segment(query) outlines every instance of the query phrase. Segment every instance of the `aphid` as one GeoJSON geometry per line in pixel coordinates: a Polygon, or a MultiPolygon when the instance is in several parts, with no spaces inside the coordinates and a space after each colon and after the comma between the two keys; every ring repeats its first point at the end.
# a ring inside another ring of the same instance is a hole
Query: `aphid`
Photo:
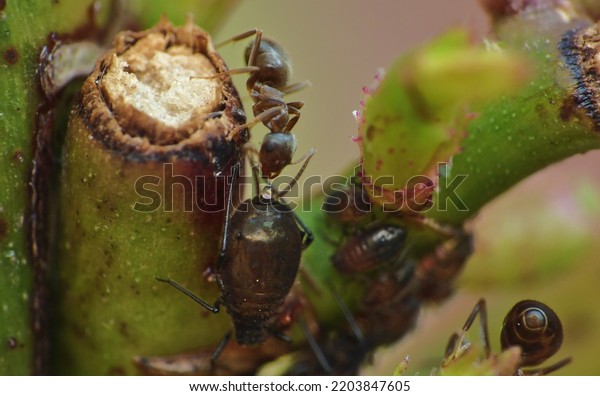
{"type": "Polygon", "coordinates": [[[401,254],[404,249],[404,244],[406,237],[406,229],[392,224],[383,224],[374,226],[350,236],[346,240],[336,252],[332,258],[332,262],[336,269],[345,273],[363,272],[391,263],[401,254]]]}
{"type": "MultiPolygon", "coordinates": [[[[521,352],[519,361],[509,374],[520,375],[545,375],[557,370],[570,362],[572,358],[566,358],[552,365],[543,368],[529,369],[523,368],[541,364],[556,353],[561,346],[563,337],[562,325],[558,317],[553,310],[543,303],[532,300],[524,300],[516,303],[504,319],[501,334],[501,343],[503,351],[515,346],[520,347],[521,352]]],[[[445,366],[461,356],[464,345],[465,334],[469,330],[478,314],[480,315],[480,322],[483,345],[486,359],[490,357],[491,353],[487,320],[487,312],[485,300],[481,299],[477,303],[464,325],[461,332],[452,336],[447,347],[445,366]]]]}
{"type": "Polygon", "coordinates": [[[317,334],[317,339],[306,330],[302,329],[310,347],[306,348],[297,356],[291,369],[287,374],[296,375],[357,375],[362,364],[367,361],[377,347],[394,341],[414,327],[420,307],[419,301],[413,296],[402,293],[402,280],[397,279],[388,274],[384,278],[373,283],[369,287],[371,294],[363,300],[364,306],[353,314],[334,290],[332,294],[343,313],[349,325],[345,328],[339,328],[335,331],[327,331],[317,334]]]}
{"type": "MultiPolygon", "coordinates": [[[[248,128],[262,122],[270,131],[265,137],[258,153],[263,177],[271,179],[279,175],[286,166],[292,163],[292,159],[296,149],[296,139],[291,130],[298,121],[304,102],[285,102],[284,95],[301,89],[307,86],[308,82],[304,82],[288,85],[288,81],[292,73],[292,65],[288,55],[282,46],[273,40],[262,36],[262,31],[255,29],[231,38],[222,44],[243,39],[255,35],[255,40],[245,49],[246,68],[234,69],[228,73],[250,72],[250,76],[246,83],[246,87],[254,103],[253,108],[255,119],[235,128],[233,132],[248,128]]],[[[302,162],[311,156],[313,152],[309,152],[297,162],[302,162]]]]}
{"type": "MultiPolygon", "coordinates": [[[[285,354],[292,352],[292,345],[288,343],[281,343],[274,339],[268,339],[256,348],[247,348],[236,343],[228,343],[222,350],[218,360],[213,360],[214,348],[208,347],[175,355],[163,356],[138,356],[133,359],[139,370],[145,375],[255,375],[258,368],[263,364],[285,354]]],[[[283,308],[274,324],[274,330],[279,331],[285,331],[295,323],[299,315],[307,313],[307,302],[296,283],[286,298],[283,308]]]]}
{"type": "Polygon", "coordinates": [[[339,189],[334,189],[327,194],[322,206],[322,211],[328,214],[334,222],[346,225],[352,225],[360,222],[363,217],[371,212],[371,204],[366,191],[360,185],[352,184],[339,189]]]}
{"type": "MultiPolygon", "coordinates": [[[[234,324],[236,340],[241,345],[259,345],[272,335],[285,340],[284,335],[277,330],[277,320],[284,306],[284,301],[294,282],[298,271],[302,250],[308,246],[313,239],[312,234],[287,204],[280,199],[292,188],[308,163],[307,159],[296,177],[286,189],[280,192],[269,184],[261,193],[256,182],[256,196],[241,203],[230,216],[234,181],[230,184],[226,217],[222,237],[220,254],[216,264],[215,277],[221,291],[220,297],[212,306],[173,280],[157,278],[157,280],[168,283],[192,299],[211,312],[218,313],[220,304],[225,306],[234,324]]],[[[213,355],[213,361],[217,358],[229,339],[231,333],[227,333],[213,355]]],[[[234,180],[240,170],[236,165],[233,174],[234,180]]],[[[252,166],[257,180],[256,166],[252,166]]]]}
{"type": "Polygon", "coordinates": [[[415,270],[413,287],[417,289],[418,296],[424,301],[440,302],[450,296],[453,291],[453,285],[454,281],[462,271],[466,262],[473,251],[473,238],[470,233],[463,231],[458,231],[455,236],[437,246],[432,253],[421,258],[415,270]]]}
{"type": "Polygon", "coordinates": [[[403,262],[396,271],[382,274],[368,285],[368,289],[356,314],[356,319],[365,333],[365,337],[373,346],[377,346],[395,341],[414,328],[421,308],[421,300],[411,292],[410,285],[412,281],[413,266],[411,262],[403,262]]]}
{"type": "Polygon", "coordinates": [[[309,329],[303,318],[298,321],[300,327],[310,348],[303,351],[295,357],[294,364],[286,374],[291,375],[356,375],[361,364],[371,349],[363,335],[362,331],[348,307],[336,291],[332,290],[332,296],[348,322],[348,329],[333,332],[326,332],[318,334],[318,340],[309,329]]]}

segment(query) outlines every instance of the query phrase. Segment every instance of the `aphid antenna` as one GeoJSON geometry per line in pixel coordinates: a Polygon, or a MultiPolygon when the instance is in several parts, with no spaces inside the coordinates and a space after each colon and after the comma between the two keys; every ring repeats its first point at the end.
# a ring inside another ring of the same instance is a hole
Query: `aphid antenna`
{"type": "Polygon", "coordinates": [[[354,336],[359,344],[363,344],[365,342],[365,338],[363,333],[354,316],[347,305],[333,285],[330,285],[331,293],[336,303],[342,312],[351,329],[354,336]]]}
{"type": "Polygon", "coordinates": [[[321,366],[326,373],[332,373],[333,369],[331,365],[325,356],[322,350],[318,344],[315,338],[308,328],[303,315],[298,318],[298,325],[302,332],[310,347],[318,361],[321,366]]]}

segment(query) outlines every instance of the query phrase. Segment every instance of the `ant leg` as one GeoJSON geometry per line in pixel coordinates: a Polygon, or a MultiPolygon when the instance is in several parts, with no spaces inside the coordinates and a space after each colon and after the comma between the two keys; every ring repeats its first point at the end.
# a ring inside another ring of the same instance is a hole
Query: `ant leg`
{"type": "MultiPolygon", "coordinates": [[[[262,39],[262,31],[257,29],[255,39],[250,51],[247,62],[247,66],[256,66],[256,59],[258,55],[261,41],[262,39]]],[[[246,83],[246,89],[250,92],[254,86],[258,78],[258,72],[250,76],[246,83]]]]}
{"type": "Polygon", "coordinates": [[[254,35],[258,35],[260,33],[261,37],[263,32],[259,29],[255,28],[245,32],[241,33],[230,38],[215,45],[216,49],[230,43],[245,39],[254,35]]]}
{"type": "Polygon", "coordinates": [[[319,363],[322,367],[326,373],[331,374],[333,371],[333,369],[328,361],[325,356],[322,350],[319,346],[316,340],[312,334],[309,330],[307,325],[303,317],[298,318],[298,324],[301,330],[319,363]]]}
{"type": "Polygon", "coordinates": [[[288,113],[293,114],[300,114],[300,109],[304,106],[304,102],[300,101],[296,101],[298,102],[289,102],[285,104],[288,106],[288,113]]]}
{"type": "Polygon", "coordinates": [[[222,338],[217,347],[211,355],[211,364],[214,370],[214,364],[229,342],[232,334],[231,331],[227,333],[226,333],[224,337],[222,338]]]}
{"type": "Polygon", "coordinates": [[[444,355],[444,360],[448,360],[455,354],[458,347],[458,343],[461,342],[460,337],[457,332],[453,333],[448,342],[446,348],[444,355]]]}
{"type": "Polygon", "coordinates": [[[480,329],[486,358],[489,357],[491,353],[491,348],[489,340],[489,335],[487,317],[487,311],[485,299],[482,298],[478,301],[462,329],[462,333],[466,333],[472,325],[478,313],[480,316],[480,329]]]}
{"type": "Polygon", "coordinates": [[[487,310],[485,301],[482,297],[476,304],[460,332],[459,334],[455,333],[450,339],[445,354],[447,358],[457,357],[456,356],[462,345],[467,331],[471,328],[478,314],[480,315],[480,330],[486,358],[490,356],[491,352],[491,348],[489,340],[489,336],[487,320],[487,310]]]}
{"type": "Polygon", "coordinates": [[[277,196],[282,197],[290,191],[297,182],[300,177],[306,168],[309,162],[312,157],[316,152],[315,148],[311,148],[306,154],[297,161],[291,164],[296,164],[303,161],[305,162],[294,178],[290,183],[285,189],[281,191],[277,191],[277,196]]]}
{"type": "MultiPolygon", "coordinates": [[[[256,163],[254,159],[248,158],[251,167],[253,179],[255,190],[255,196],[259,196],[261,193],[260,187],[261,171],[261,167],[260,163],[256,163]]],[[[245,151],[250,152],[255,156],[259,156],[259,153],[254,146],[247,145],[245,148],[245,151]]]]}
{"type": "Polygon", "coordinates": [[[230,134],[237,134],[241,130],[247,128],[251,128],[256,125],[260,123],[268,120],[280,113],[284,106],[277,106],[263,112],[258,115],[252,120],[244,124],[237,126],[230,131],[230,134]]]}
{"type": "Polygon", "coordinates": [[[188,290],[178,283],[170,279],[164,279],[159,277],[155,277],[156,280],[162,282],[167,283],[175,288],[199,304],[206,309],[214,313],[219,313],[219,303],[218,301],[212,306],[190,291],[188,290]]]}
{"type": "Polygon", "coordinates": [[[313,84],[308,80],[307,80],[300,82],[281,88],[280,91],[285,94],[290,94],[301,90],[309,87],[313,84]]]}
{"type": "Polygon", "coordinates": [[[252,73],[261,69],[255,66],[247,66],[245,67],[237,68],[218,73],[208,76],[191,76],[189,80],[198,79],[212,79],[219,78],[226,75],[235,75],[239,74],[252,73]]]}
{"type": "Polygon", "coordinates": [[[533,369],[522,370],[518,370],[519,375],[530,376],[541,376],[546,375],[555,371],[563,367],[568,364],[572,361],[571,357],[562,360],[552,365],[543,368],[533,369]]]}

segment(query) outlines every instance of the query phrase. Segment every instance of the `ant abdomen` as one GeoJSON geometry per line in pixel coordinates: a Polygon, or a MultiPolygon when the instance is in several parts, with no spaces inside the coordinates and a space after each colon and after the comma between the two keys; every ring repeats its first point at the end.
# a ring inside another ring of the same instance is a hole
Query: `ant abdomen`
{"type": "MultiPolygon", "coordinates": [[[[270,86],[277,89],[282,89],[287,85],[292,69],[292,65],[288,55],[284,48],[272,39],[262,36],[253,66],[257,66],[259,70],[253,73],[251,78],[247,82],[247,87],[250,91],[256,82],[270,86]]],[[[250,43],[245,51],[245,57],[246,65],[250,61],[250,57],[253,47],[253,43],[250,43]]]]}
{"type": "Polygon", "coordinates": [[[520,346],[522,350],[520,366],[532,366],[539,365],[558,351],[562,343],[563,337],[563,332],[560,320],[553,310],[546,305],[540,302],[532,300],[525,300],[516,304],[509,312],[504,320],[501,335],[501,344],[503,350],[516,345],[520,346]]]}

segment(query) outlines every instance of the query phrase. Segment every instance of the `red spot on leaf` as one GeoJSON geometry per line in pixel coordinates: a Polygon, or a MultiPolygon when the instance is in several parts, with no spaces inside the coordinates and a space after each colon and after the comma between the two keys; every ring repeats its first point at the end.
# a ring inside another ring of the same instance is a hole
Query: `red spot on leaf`
{"type": "Polygon", "coordinates": [[[5,220],[1,218],[0,219],[0,240],[4,239],[7,235],[8,231],[8,226],[5,220]]]}
{"type": "Polygon", "coordinates": [[[10,48],[6,49],[3,54],[3,58],[9,65],[13,65],[19,62],[19,55],[18,51],[14,48],[10,48]]]}

